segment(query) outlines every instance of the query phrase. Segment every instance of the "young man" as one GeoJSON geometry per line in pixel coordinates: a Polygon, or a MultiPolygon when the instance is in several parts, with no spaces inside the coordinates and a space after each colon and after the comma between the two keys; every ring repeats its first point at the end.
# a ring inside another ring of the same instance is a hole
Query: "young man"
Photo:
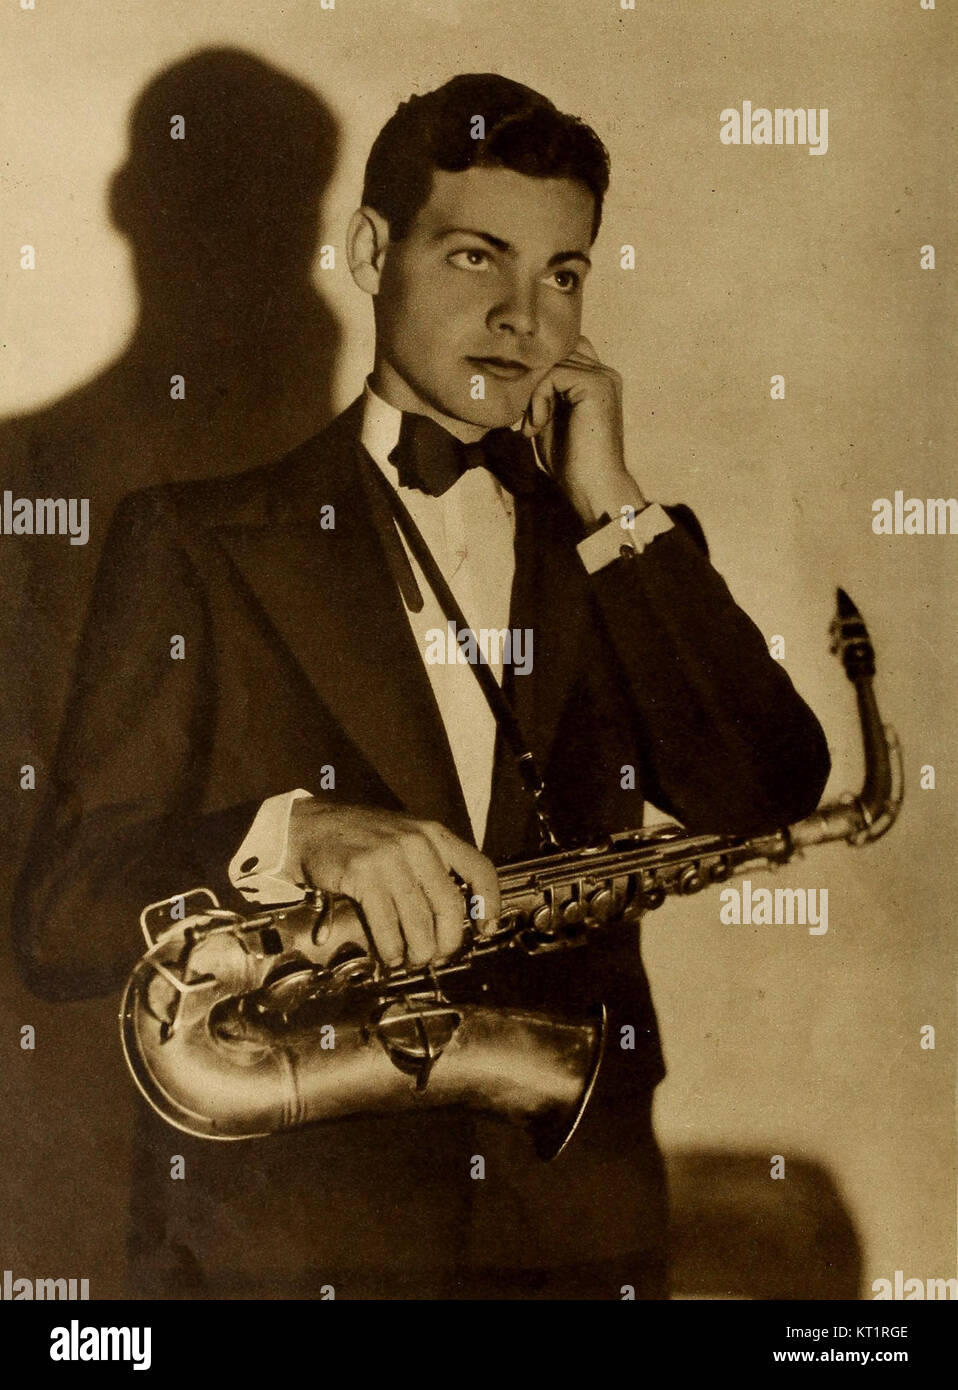
{"type": "MultiPolygon", "coordinates": [[[[498,76],[468,75],[402,105],[375,141],[347,244],[353,279],[373,300],[377,351],[363,395],[330,428],[275,465],[223,481],[150,489],[122,506],[106,548],[48,804],[22,877],[16,921],[23,970],[38,992],[64,999],[118,988],[139,954],[136,918],[143,905],[208,882],[228,906],[295,901],[309,884],[356,899],[372,945],[386,964],[441,962],[461,945],[464,912],[453,873],[497,915],[496,864],[537,852],[537,808],[470,662],[434,660],[449,615],[393,513],[404,505],[472,629],[524,634],[524,659],[490,663],[545,782],[545,799],[559,842],[573,846],[639,823],[645,797],[693,829],[753,833],[798,819],[816,805],[829,770],[822,730],[708,561],[701,529],[687,508],[649,505],[626,465],[619,377],[581,335],[583,291],[608,179],[607,155],[594,132],[527,88],[498,76]]],[[[133,1291],[168,1297],[314,1296],[331,1283],[338,1297],[620,1297],[623,1284],[646,1298],[665,1297],[665,1185],[650,1120],[653,1091],[665,1071],[635,929],[622,927],[592,947],[510,965],[486,1001],[573,1012],[604,1001],[613,1041],[580,1132],[554,1164],[540,1164],[518,1130],[456,1110],[346,1120],[243,1145],[195,1142],[142,1114],[134,1179],[133,1291]],[[186,1181],[170,1182],[170,1154],[186,1157],[186,1181]],[[635,1028],[635,1050],[617,1047],[622,1024],[635,1028]]]]}

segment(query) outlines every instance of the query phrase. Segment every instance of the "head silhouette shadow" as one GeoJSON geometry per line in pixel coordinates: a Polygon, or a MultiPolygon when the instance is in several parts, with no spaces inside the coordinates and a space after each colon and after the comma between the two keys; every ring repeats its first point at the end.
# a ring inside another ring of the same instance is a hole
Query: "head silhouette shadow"
{"type": "Polygon", "coordinates": [[[0,484],[17,495],[90,498],[90,540],[80,547],[55,537],[24,537],[8,550],[6,613],[18,615],[4,641],[14,643],[19,656],[0,676],[0,712],[9,715],[19,762],[46,766],[59,723],[99,553],[114,509],[125,493],[150,484],[237,472],[276,459],[325,425],[331,416],[331,386],[339,341],[338,322],[311,280],[320,236],[322,200],[337,157],[338,125],[316,92],[252,54],[233,48],[199,50],[160,72],[141,93],[131,113],[127,156],[109,182],[110,219],[130,242],[138,302],[132,335],[118,357],[90,380],[41,408],[0,421],[0,484]]]}
{"type": "Polygon", "coordinates": [[[313,91],[249,54],[225,48],[197,53],[161,73],[143,92],[131,115],[129,157],[113,177],[109,198],[112,221],[131,243],[140,307],[136,331],[127,351],[168,390],[171,373],[184,375],[187,407],[176,418],[195,415],[219,425],[219,432],[231,441],[263,437],[270,445],[295,443],[318,426],[329,412],[329,379],[338,338],[334,321],[310,281],[317,244],[321,199],[334,167],[337,139],[335,120],[313,91]]]}

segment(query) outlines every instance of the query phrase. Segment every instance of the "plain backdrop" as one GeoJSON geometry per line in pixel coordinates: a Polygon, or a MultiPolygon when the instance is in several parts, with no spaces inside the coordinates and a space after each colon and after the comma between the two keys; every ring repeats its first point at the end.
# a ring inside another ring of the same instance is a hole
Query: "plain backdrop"
{"type": "MultiPolygon", "coordinates": [[[[829,797],[861,785],[860,743],[853,694],[826,643],[838,583],[858,602],[876,642],[879,704],[903,742],[906,800],[899,826],[874,848],[818,848],[762,885],[829,889],[829,930],[720,924],[718,893],[667,905],[645,923],[645,950],[670,1070],[655,1105],[660,1139],[669,1150],[708,1148],[818,1163],[827,1171],[856,1226],[864,1258],[863,1297],[877,1277],[955,1275],[955,699],[958,536],[880,537],[870,530],[874,498],[955,494],[954,217],[953,213],[955,23],[946,3],[927,13],[914,1],[640,0],[634,12],[611,0],[341,0],[328,12],[315,0],[37,0],[33,12],[6,0],[0,20],[0,88],[3,92],[0,413],[14,418],[4,439],[19,441],[82,385],[101,382],[135,333],[138,303],[129,243],[110,221],[106,189],[126,156],[130,108],[160,72],[201,50],[237,49],[313,91],[332,118],[318,241],[337,247],[336,268],[311,273],[337,351],[311,401],[307,379],[288,433],[308,433],[355,396],[371,358],[372,319],[340,252],[370,141],[399,101],[462,70],[498,71],[532,85],[595,125],[611,152],[613,179],[588,291],[585,332],[625,378],[629,463],[649,496],[694,507],[732,591],[767,636],[784,637],[786,670],[823,722],[835,762],[829,797]],[[718,113],[742,104],[829,108],[829,151],[721,145],[718,113]],[[37,247],[37,270],[19,269],[22,244],[37,247]],[[920,270],[919,250],[934,243],[938,269],[920,270]],[[770,400],[771,374],[785,375],[786,400],[770,400]],[[936,790],[920,790],[919,769],[934,765],[936,790]],[[936,1026],[935,1051],[918,1047],[924,1024],[936,1026]],[[635,245],[636,269],[620,269],[622,245],[635,245]]],[[[112,1029],[116,1000],[55,1007],[35,1002],[13,976],[4,946],[0,1030],[2,1260],[15,1274],[89,1276],[94,1297],[120,1294],[129,1085],[112,1029]],[[38,1026],[36,1051],[19,1049],[21,1024],[38,1026]]],[[[1,778],[15,788],[20,764],[46,760],[14,718],[2,748],[1,778]]],[[[160,434],[181,429],[164,383],[178,365],[167,344],[150,409],[160,434]]],[[[219,472],[260,462],[271,435],[253,432],[216,456],[219,472]]],[[[204,435],[199,421],[181,451],[177,469],[203,471],[204,435]]],[[[112,429],[110,398],[83,417],[88,434],[112,429]]],[[[59,423],[60,477],[70,479],[69,423],[59,423]]],[[[18,574],[12,538],[0,537],[2,572],[18,574]]],[[[29,635],[2,657],[8,668],[30,659],[29,635]]],[[[98,528],[98,463],[84,478],[98,528]]],[[[135,471],[134,451],[112,461],[116,481],[135,471]]],[[[182,323],[184,361],[199,326],[182,323]]],[[[11,579],[5,609],[25,601],[11,579]]],[[[74,636],[65,626],[61,657],[68,662],[74,636]]],[[[153,477],[171,474],[159,451],[153,477]]],[[[256,149],[257,130],[236,131],[256,149]]]]}

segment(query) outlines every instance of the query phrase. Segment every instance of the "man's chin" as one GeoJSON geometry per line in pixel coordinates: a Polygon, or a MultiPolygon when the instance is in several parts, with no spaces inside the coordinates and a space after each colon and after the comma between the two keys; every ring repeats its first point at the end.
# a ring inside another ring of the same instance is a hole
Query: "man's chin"
{"type": "MultiPolygon", "coordinates": [[[[421,404],[419,408],[427,407],[451,427],[456,424],[483,431],[517,424],[522,418],[536,384],[541,377],[540,373],[526,380],[506,382],[489,377],[483,379],[481,386],[472,378],[442,383],[408,382],[409,387],[421,404]],[[476,389],[482,389],[484,394],[478,399],[471,393],[476,389]]],[[[416,409],[415,404],[393,401],[404,409],[416,409]]]]}
{"type": "Polygon", "coordinates": [[[473,399],[471,395],[466,398],[443,403],[440,408],[447,414],[463,423],[487,429],[511,426],[521,420],[531,397],[532,388],[523,384],[522,388],[516,389],[516,384],[510,383],[510,390],[503,389],[503,383],[486,381],[485,386],[486,395],[481,399],[473,399]]]}
{"type": "Polygon", "coordinates": [[[518,408],[477,410],[466,413],[459,413],[454,417],[462,423],[486,430],[513,426],[521,421],[524,411],[524,406],[518,408]]]}

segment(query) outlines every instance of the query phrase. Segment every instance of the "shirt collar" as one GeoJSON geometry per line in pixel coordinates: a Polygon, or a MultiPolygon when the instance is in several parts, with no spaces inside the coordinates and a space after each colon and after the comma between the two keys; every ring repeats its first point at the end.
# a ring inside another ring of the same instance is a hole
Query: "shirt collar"
{"type": "MultiPolygon", "coordinates": [[[[368,379],[364,382],[363,401],[363,416],[360,437],[362,445],[393,484],[397,485],[398,471],[389,460],[388,456],[398,443],[403,413],[373,392],[368,379]]],[[[519,428],[518,424],[512,428],[519,428]]]]}
{"type": "Polygon", "coordinates": [[[363,400],[363,415],[360,439],[363,446],[377,464],[395,484],[398,473],[394,466],[389,462],[388,455],[398,443],[403,412],[381,398],[372,390],[367,379],[364,385],[363,400]]]}

